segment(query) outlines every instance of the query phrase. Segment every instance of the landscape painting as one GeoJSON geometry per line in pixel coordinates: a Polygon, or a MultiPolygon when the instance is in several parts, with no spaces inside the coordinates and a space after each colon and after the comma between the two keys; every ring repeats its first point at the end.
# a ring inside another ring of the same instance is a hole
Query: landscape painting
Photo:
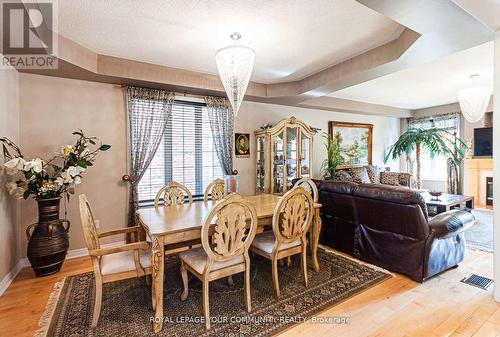
{"type": "Polygon", "coordinates": [[[372,139],[373,125],[371,124],[350,123],[342,122],[337,122],[329,121],[329,135],[339,144],[340,154],[343,159],[343,165],[367,165],[372,163],[372,139]]]}

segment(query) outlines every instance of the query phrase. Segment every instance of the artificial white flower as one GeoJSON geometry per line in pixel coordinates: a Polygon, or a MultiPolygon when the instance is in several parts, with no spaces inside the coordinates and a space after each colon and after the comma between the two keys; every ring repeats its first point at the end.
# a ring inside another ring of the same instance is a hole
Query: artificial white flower
{"type": "Polygon", "coordinates": [[[55,181],[55,183],[59,186],[65,185],[64,184],[64,179],[61,177],[57,177],[55,181]]]}
{"type": "Polygon", "coordinates": [[[78,166],[72,166],[68,167],[67,172],[71,175],[69,176],[74,177],[85,171],[86,170],[82,167],[78,166]]]}
{"type": "Polygon", "coordinates": [[[5,163],[4,166],[11,170],[10,172],[12,172],[12,170],[23,170],[25,162],[25,160],[24,159],[20,157],[16,157],[5,163]]]}
{"type": "Polygon", "coordinates": [[[28,171],[32,170],[33,172],[38,173],[42,172],[43,168],[43,161],[39,158],[35,158],[35,159],[25,162],[24,167],[24,171],[28,171]]]}
{"type": "Polygon", "coordinates": [[[72,183],[73,181],[73,180],[69,172],[67,171],[63,171],[61,174],[61,178],[63,179],[63,183],[72,183]]]}
{"type": "Polygon", "coordinates": [[[81,178],[80,176],[76,176],[75,178],[74,176],[74,181],[72,182],[76,185],[79,185],[81,182],[81,178]]]}

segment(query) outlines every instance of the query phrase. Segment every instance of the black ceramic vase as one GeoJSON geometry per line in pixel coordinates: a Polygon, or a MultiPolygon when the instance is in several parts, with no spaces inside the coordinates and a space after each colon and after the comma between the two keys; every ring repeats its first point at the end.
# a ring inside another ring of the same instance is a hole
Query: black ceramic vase
{"type": "Polygon", "coordinates": [[[28,243],[27,256],[37,277],[50,275],[58,272],[61,268],[66,256],[69,245],[69,239],[68,232],[70,224],[68,220],[60,219],[59,214],[61,197],[48,199],[37,199],[38,207],[38,222],[29,226],[26,230],[26,234],[28,238],[28,243]]]}

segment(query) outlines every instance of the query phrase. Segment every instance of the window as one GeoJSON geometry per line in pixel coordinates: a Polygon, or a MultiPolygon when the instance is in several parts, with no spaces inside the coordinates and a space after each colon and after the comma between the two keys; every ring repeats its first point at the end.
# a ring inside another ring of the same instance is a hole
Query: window
{"type": "Polygon", "coordinates": [[[143,203],[152,201],[161,187],[174,180],[184,185],[190,190],[194,197],[203,195],[206,187],[215,179],[223,177],[223,172],[216,154],[207,110],[205,104],[181,101],[175,101],[172,108],[171,118],[167,125],[163,139],[149,167],[139,183],[138,189],[139,201],[143,203]]]}
{"type": "MultiPolygon", "coordinates": [[[[446,181],[448,177],[447,164],[447,158],[444,156],[437,156],[432,159],[430,155],[427,151],[423,150],[421,156],[421,179],[431,181],[446,181]]],[[[446,128],[452,133],[456,132],[457,136],[459,136],[459,117],[457,113],[448,114],[439,116],[416,119],[409,119],[408,124],[408,128],[418,128],[422,129],[439,128],[446,128]]]]}

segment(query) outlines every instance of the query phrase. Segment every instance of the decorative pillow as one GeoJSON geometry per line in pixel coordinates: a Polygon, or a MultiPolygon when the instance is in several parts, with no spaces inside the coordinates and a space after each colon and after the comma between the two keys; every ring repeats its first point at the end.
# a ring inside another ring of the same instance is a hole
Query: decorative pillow
{"type": "Polygon", "coordinates": [[[353,182],[353,178],[352,177],[347,170],[340,170],[336,172],[335,176],[334,181],[343,182],[353,182]]]}
{"type": "Polygon", "coordinates": [[[409,173],[399,173],[399,178],[398,178],[400,186],[401,185],[406,186],[411,188],[412,186],[412,175],[409,173]]]}
{"type": "Polygon", "coordinates": [[[378,184],[380,183],[380,170],[377,166],[371,165],[367,165],[366,168],[371,183],[378,184]]]}
{"type": "Polygon", "coordinates": [[[383,184],[389,185],[398,186],[400,185],[399,180],[399,173],[397,172],[387,172],[385,171],[380,173],[380,183],[383,184]]]}
{"type": "Polygon", "coordinates": [[[354,182],[359,183],[369,183],[371,182],[369,177],[368,174],[366,167],[352,167],[354,168],[350,168],[350,173],[352,177],[354,182]]]}

